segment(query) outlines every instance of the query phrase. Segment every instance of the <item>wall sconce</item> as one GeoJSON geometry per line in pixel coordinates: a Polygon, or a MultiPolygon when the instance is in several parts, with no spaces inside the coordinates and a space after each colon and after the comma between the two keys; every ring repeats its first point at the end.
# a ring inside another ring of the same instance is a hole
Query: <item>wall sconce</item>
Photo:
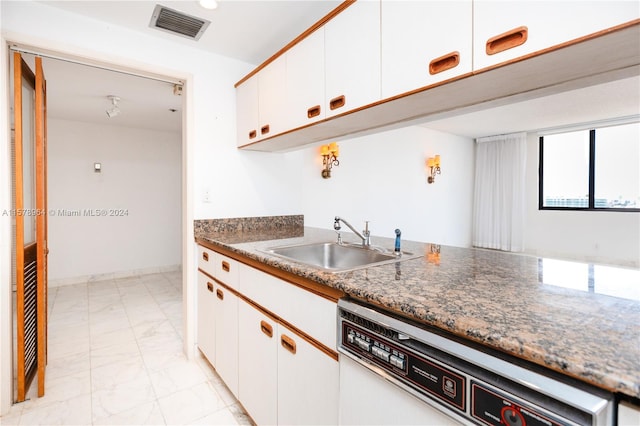
{"type": "Polygon", "coordinates": [[[429,157],[427,160],[427,165],[430,169],[429,175],[427,180],[429,184],[434,183],[435,179],[435,175],[441,173],[440,164],[440,155],[435,155],[435,157],[429,157]]]}
{"type": "Polygon", "coordinates": [[[323,164],[322,177],[326,179],[331,177],[331,170],[332,166],[339,166],[339,162],[338,158],[339,154],[339,148],[336,142],[332,142],[329,144],[321,146],[321,154],[323,158],[323,164]]]}

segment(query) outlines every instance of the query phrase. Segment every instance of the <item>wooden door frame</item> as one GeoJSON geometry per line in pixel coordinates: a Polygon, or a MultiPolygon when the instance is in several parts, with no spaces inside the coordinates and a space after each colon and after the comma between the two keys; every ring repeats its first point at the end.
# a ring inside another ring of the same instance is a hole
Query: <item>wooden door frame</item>
{"type": "MultiPolygon", "coordinates": [[[[78,45],[61,47],[55,40],[39,39],[35,40],[27,35],[13,34],[9,40],[0,34],[0,64],[7,70],[9,66],[10,47],[31,52],[40,52],[45,56],[50,56],[82,63],[98,64],[114,71],[129,72],[135,75],[165,78],[184,81],[182,125],[182,168],[181,172],[182,212],[181,216],[182,246],[183,339],[183,351],[190,360],[195,356],[195,293],[197,289],[197,277],[194,266],[196,258],[196,247],[193,230],[195,194],[195,177],[190,174],[195,166],[195,149],[197,145],[195,124],[194,75],[190,69],[173,67],[163,64],[141,62],[131,55],[118,58],[109,53],[78,45]]],[[[13,371],[12,354],[13,350],[12,327],[12,292],[10,276],[13,272],[11,265],[11,242],[0,242],[0,414],[6,414],[11,407],[13,400],[13,371]]],[[[0,156],[0,185],[9,187],[11,180],[10,174],[11,164],[10,160],[0,156]]],[[[11,140],[8,120],[0,120],[0,147],[8,152],[11,140]]],[[[11,218],[0,216],[0,230],[3,235],[11,235],[11,218]]],[[[10,99],[8,95],[0,99],[0,115],[8,116],[10,99]]],[[[0,191],[0,209],[11,209],[10,196],[0,191]]],[[[9,88],[9,73],[0,73],[0,83],[9,88]]]]}

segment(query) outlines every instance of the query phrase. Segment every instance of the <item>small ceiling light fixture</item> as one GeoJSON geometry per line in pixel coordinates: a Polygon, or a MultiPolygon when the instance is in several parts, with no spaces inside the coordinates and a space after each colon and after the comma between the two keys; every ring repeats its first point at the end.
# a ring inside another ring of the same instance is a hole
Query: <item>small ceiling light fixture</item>
{"type": "Polygon", "coordinates": [[[332,166],[339,166],[338,155],[339,157],[339,148],[336,142],[331,143],[326,145],[321,146],[321,154],[323,158],[323,164],[322,177],[326,179],[331,177],[331,170],[332,166]]]}
{"type": "Polygon", "coordinates": [[[111,101],[112,105],[111,106],[107,108],[106,113],[109,118],[112,118],[118,116],[121,112],[121,111],[117,105],[117,104],[120,100],[120,98],[116,96],[112,95],[110,95],[106,97],[111,101]]]}
{"type": "Polygon", "coordinates": [[[430,169],[427,181],[428,181],[429,184],[434,183],[436,174],[441,174],[440,163],[440,155],[435,155],[435,157],[429,157],[427,160],[427,165],[430,169]]]}
{"type": "Polygon", "coordinates": [[[200,0],[199,2],[200,6],[206,9],[212,10],[217,8],[218,6],[218,2],[215,0],[200,0]]]}

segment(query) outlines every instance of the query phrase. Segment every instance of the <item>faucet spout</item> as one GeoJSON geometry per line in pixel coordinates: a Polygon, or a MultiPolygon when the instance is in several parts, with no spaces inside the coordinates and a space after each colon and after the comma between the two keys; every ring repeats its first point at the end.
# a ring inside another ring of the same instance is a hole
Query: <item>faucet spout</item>
{"type": "Polygon", "coordinates": [[[368,220],[365,224],[365,229],[362,234],[354,228],[349,222],[342,218],[337,215],[334,220],[334,230],[338,231],[341,229],[340,222],[344,223],[345,225],[361,239],[363,247],[370,247],[370,232],[368,228],[368,220]]]}

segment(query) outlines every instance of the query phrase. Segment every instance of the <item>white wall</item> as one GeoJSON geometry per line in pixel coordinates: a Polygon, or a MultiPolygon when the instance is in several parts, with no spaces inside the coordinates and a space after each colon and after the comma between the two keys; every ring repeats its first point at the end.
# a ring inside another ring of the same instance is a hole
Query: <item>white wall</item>
{"type": "Polygon", "coordinates": [[[640,267],[640,214],[633,212],[568,211],[538,210],[538,185],[539,137],[535,134],[528,134],[527,165],[527,196],[525,238],[526,252],[534,255],[636,267],[640,267]]]}
{"type": "Polygon", "coordinates": [[[372,235],[394,238],[394,229],[401,228],[403,239],[459,246],[469,246],[471,242],[471,214],[474,167],[474,142],[470,139],[415,126],[340,141],[340,165],[333,168],[331,179],[322,179],[321,174],[322,164],[318,145],[301,151],[287,154],[287,161],[293,169],[289,180],[297,181],[301,211],[305,216],[305,225],[332,229],[335,215],[342,216],[358,229],[363,229],[365,220],[369,220],[372,235]],[[442,155],[442,172],[432,185],[427,183],[426,158],[436,154],[442,155]]]}
{"type": "Polygon", "coordinates": [[[73,282],[95,275],[124,275],[142,271],[164,270],[181,264],[181,134],[107,125],[77,122],[50,118],[48,122],[48,175],[49,229],[49,279],[51,285],[73,282]],[[101,162],[103,172],[95,173],[93,169],[94,162],[101,162]],[[102,209],[106,209],[110,216],[90,216],[102,209]]]}

